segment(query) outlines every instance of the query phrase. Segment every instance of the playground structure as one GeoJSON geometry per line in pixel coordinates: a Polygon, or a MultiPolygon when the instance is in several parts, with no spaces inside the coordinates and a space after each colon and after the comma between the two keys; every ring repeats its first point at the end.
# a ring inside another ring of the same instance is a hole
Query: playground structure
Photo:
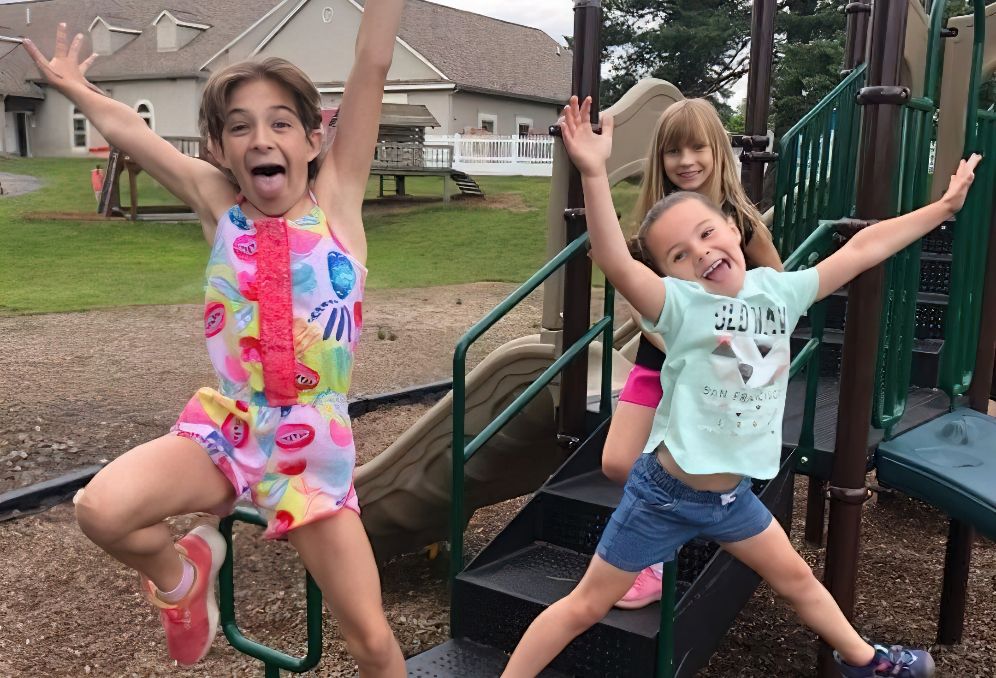
{"type": "MultiPolygon", "coordinates": [[[[625,345],[632,326],[613,333],[612,292],[607,286],[604,317],[590,325],[590,277],[580,180],[557,143],[549,209],[549,263],[467,333],[455,350],[453,391],[380,457],[358,470],[357,484],[367,528],[380,558],[428,545],[444,536],[449,511],[453,640],[407,662],[412,675],[496,676],[526,626],[542,608],[566,594],[579,578],[622,491],[600,474],[601,450],[611,411],[612,380],[629,369],[625,345]],[[544,284],[543,332],[502,346],[468,374],[465,357],[470,344],[540,284],[544,284]],[[546,481],[526,507],[469,565],[464,563],[461,531],[478,506],[531,491],[546,481]]],[[[827,498],[831,507],[825,583],[847,615],[853,612],[860,509],[869,495],[864,474],[874,466],[882,483],[935,505],[952,517],[938,638],[943,642],[959,641],[973,528],[996,538],[996,458],[981,449],[996,430],[993,418],[961,408],[966,393],[971,408],[985,413],[996,350],[996,317],[980,310],[996,306],[996,243],[991,241],[993,165],[984,163],[959,218],[813,308],[809,326],[799,329],[791,374],[807,373],[789,389],[782,468],[776,478],[754,488],[783,524],[791,516],[794,473],[811,477],[806,538],[820,541],[827,498]],[[917,291],[936,282],[947,291],[917,291]]],[[[846,73],[842,83],[780,140],[773,231],[788,270],[812,265],[869,220],[887,218],[925,203],[932,188],[927,169],[937,110],[935,174],[946,177],[960,152],[996,155],[996,113],[977,110],[978,83],[994,67],[992,25],[996,9],[977,0],[973,16],[951,19],[959,35],[942,30],[943,1],[925,16],[914,0],[849,3],[846,73]],[[897,182],[883,190],[882,168],[896,168],[897,182]]],[[[695,541],[668,569],[663,603],[635,611],[615,611],[569,646],[544,675],[695,675],[757,585],[757,576],[709,543],[695,541]]],[[[650,130],[662,110],[682,96],[666,82],[642,82],[610,109],[617,121],[609,180],[616,182],[641,170],[650,130]]],[[[597,116],[599,0],[576,0],[574,92],[593,96],[597,116]]],[[[760,161],[774,158],[757,147],[769,77],[762,67],[752,78],[744,156],[760,161]]],[[[309,621],[309,658],[297,660],[244,644],[231,612],[222,623],[233,644],[267,660],[267,672],[308,669],[318,661],[309,621]]],[[[755,2],[754,36],[761,47],[772,34],[773,2],[755,2]]],[[[232,610],[230,572],[223,580],[223,609],[232,610]]],[[[837,675],[826,651],[820,656],[820,676],[837,675]]],[[[749,161],[744,175],[757,174],[749,161]]]]}

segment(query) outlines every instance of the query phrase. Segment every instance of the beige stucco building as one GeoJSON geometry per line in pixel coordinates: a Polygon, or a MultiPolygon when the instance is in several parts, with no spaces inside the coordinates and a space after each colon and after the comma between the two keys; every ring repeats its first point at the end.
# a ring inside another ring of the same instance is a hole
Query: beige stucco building
{"type": "MultiPolygon", "coordinates": [[[[354,0],[108,0],[37,0],[0,6],[0,119],[4,124],[0,152],[39,156],[87,155],[106,143],[63,96],[44,85],[18,39],[28,36],[49,54],[59,20],[67,22],[70,31],[84,33],[99,56],[89,74],[90,79],[113,97],[137,110],[160,136],[197,137],[197,110],[203,85],[211,72],[240,59],[281,56],[300,66],[316,84],[326,107],[337,106],[353,59],[353,47],[364,5],[354,0]]],[[[444,135],[479,127],[503,136],[543,131],[555,121],[570,90],[571,53],[542,31],[421,0],[408,0],[384,94],[385,102],[425,105],[441,125],[430,132],[444,135]]]]}

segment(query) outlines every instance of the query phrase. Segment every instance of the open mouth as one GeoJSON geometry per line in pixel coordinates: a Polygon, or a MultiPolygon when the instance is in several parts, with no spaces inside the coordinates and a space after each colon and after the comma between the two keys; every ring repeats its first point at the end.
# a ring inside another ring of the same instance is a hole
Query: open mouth
{"type": "Polygon", "coordinates": [[[251,173],[255,176],[271,177],[276,175],[285,173],[285,169],[282,165],[276,164],[265,164],[252,168],[251,173]]]}
{"type": "Polygon", "coordinates": [[[727,259],[718,259],[703,272],[702,277],[708,280],[712,280],[715,275],[729,269],[731,267],[727,259]]]}

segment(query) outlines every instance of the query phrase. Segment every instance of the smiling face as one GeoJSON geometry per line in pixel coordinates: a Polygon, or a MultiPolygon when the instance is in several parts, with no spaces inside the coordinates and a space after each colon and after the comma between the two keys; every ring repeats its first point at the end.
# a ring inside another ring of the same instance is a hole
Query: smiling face
{"type": "Polygon", "coordinates": [[[643,237],[645,245],[659,268],[667,276],[699,283],[708,292],[720,295],[735,297],[743,287],[746,268],[744,256],[740,246],[740,232],[729,218],[697,199],[685,199],[668,207],[649,225],[643,237]]]}
{"type": "Polygon", "coordinates": [[[212,146],[212,151],[222,166],[231,171],[247,201],[265,214],[274,215],[295,211],[298,203],[307,199],[308,179],[308,163],[318,155],[321,147],[321,131],[306,129],[298,112],[294,96],[288,89],[268,78],[245,81],[233,88],[227,101],[219,144],[212,146]]]}
{"type": "Polygon", "coordinates": [[[702,192],[703,187],[711,176],[714,168],[714,161],[711,147],[704,141],[700,140],[662,150],[663,167],[668,180],[679,190],[702,192]]]}

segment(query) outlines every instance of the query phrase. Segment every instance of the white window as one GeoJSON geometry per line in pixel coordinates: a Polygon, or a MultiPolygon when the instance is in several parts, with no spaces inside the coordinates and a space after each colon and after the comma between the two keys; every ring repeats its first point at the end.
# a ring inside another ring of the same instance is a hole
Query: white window
{"type": "Polygon", "coordinates": [[[138,103],[135,108],[136,111],[145,122],[150,129],[155,130],[155,125],[154,114],[151,103],[143,100],[138,103]]]}
{"type": "Polygon", "coordinates": [[[533,119],[520,116],[516,116],[516,132],[519,137],[525,137],[529,135],[533,128],[533,119]]]}
{"type": "Polygon", "coordinates": [[[491,134],[495,134],[497,126],[497,114],[479,113],[478,118],[478,127],[491,134]]]}
{"type": "Polygon", "coordinates": [[[71,120],[72,126],[72,149],[75,151],[86,151],[88,147],[88,121],[82,113],[77,107],[73,107],[71,120]]]}

